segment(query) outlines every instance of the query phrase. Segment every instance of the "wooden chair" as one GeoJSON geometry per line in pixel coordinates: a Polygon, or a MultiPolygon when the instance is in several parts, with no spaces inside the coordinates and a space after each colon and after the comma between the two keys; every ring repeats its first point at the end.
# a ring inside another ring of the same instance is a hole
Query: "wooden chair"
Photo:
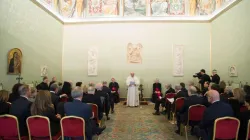
{"type": "Polygon", "coordinates": [[[60,122],[61,126],[62,136],[62,140],[64,140],[64,137],[68,137],[72,138],[83,137],[83,140],[85,140],[85,123],[84,119],[79,117],[73,116],[65,116],[67,117],[63,117],[60,122]]]}
{"type": "Polygon", "coordinates": [[[220,139],[228,139],[226,140],[233,139],[238,140],[238,133],[240,125],[240,121],[236,118],[232,117],[221,117],[223,118],[219,118],[215,120],[213,134],[213,140],[220,139]]]}
{"type": "Polygon", "coordinates": [[[7,140],[28,140],[28,137],[26,136],[21,137],[20,134],[18,120],[15,116],[11,115],[0,115],[0,139],[7,140]]]}
{"type": "Polygon", "coordinates": [[[57,140],[61,138],[61,132],[60,132],[54,136],[51,135],[50,121],[47,117],[36,115],[34,116],[32,116],[28,117],[26,121],[28,129],[29,136],[29,140],[38,140],[42,139],[53,140],[57,140]]]}
{"type": "Polygon", "coordinates": [[[195,126],[195,124],[191,124],[190,122],[196,122],[196,124],[200,124],[198,123],[202,120],[204,112],[206,108],[205,106],[200,104],[195,104],[197,105],[193,105],[189,107],[188,114],[188,119],[186,124],[184,124],[185,134],[186,140],[188,140],[188,136],[187,131],[189,130],[187,130],[189,126],[195,126]]]}

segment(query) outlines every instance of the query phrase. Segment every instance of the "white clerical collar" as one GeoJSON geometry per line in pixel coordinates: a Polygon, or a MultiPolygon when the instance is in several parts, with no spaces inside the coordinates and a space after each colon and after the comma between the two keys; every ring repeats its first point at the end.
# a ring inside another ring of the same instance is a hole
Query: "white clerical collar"
{"type": "Polygon", "coordinates": [[[175,93],[178,93],[182,90],[179,90],[175,93]]]}
{"type": "Polygon", "coordinates": [[[212,102],[212,104],[219,101],[221,100],[214,100],[216,101],[212,102]]]}
{"type": "Polygon", "coordinates": [[[23,95],[20,95],[20,96],[25,98],[27,99],[29,98],[23,95]]]}
{"type": "Polygon", "coordinates": [[[55,91],[50,91],[50,92],[55,94],[55,91]]]}

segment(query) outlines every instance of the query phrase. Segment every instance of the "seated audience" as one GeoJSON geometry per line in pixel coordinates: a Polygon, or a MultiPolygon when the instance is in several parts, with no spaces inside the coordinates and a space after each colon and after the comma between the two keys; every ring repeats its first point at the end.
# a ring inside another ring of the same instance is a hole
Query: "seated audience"
{"type": "Polygon", "coordinates": [[[82,89],[83,89],[83,95],[86,95],[88,92],[88,88],[85,84],[82,89]]]}
{"type": "Polygon", "coordinates": [[[10,114],[16,116],[18,118],[20,134],[22,136],[27,136],[28,134],[26,123],[26,119],[30,116],[30,109],[31,103],[28,99],[31,95],[31,90],[29,86],[27,85],[22,85],[19,89],[20,98],[19,98],[12,103],[10,110],[10,114]]]}
{"type": "MultiPolygon", "coordinates": [[[[177,128],[179,128],[175,131],[178,135],[180,132],[180,124],[182,123],[186,123],[188,119],[188,115],[189,107],[193,105],[199,104],[203,104],[203,100],[197,93],[197,91],[195,87],[194,86],[190,86],[189,91],[188,93],[189,97],[185,98],[183,106],[179,112],[179,114],[178,112],[176,116],[177,118],[177,128]]],[[[196,125],[194,124],[199,122],[189,122],[194,125],[196,125]]],[[[193,128],[192,126],[191,132],[193,132],[193,128]]]]}
{"type": "Polygon", "coordinates": [[[41,90],[49,90],[49,84],[48,86],[49,80],[48,82],[48,77],[44,76],[46,77],[43,77],[43,81],[38,85],[36,86],[38,87],[36,87],[38,91],[41,90]]]}
{"type": "Polygon", "coordinates": [[[59,95],[63,95],[66,94],[68,99],[68,103],[69,102],[73,101],[73,98],[71,96],[72,84],[69,82],[65,81],[62,88],[61,93],[59,93],[59,95]]]}
{"type": "Polygon", "coordinates": [[[231,86],[226,86],[224,90],[224,91],[225,92],[220,94],[221,98],[222,99],[227,102],[228,102],[228,98],[229,98],[233,97],[232,88],[231,86]]]}
{"type": "Polygon", "coordinates": [[[50,95],[52,103],[54,106],[56,114],[57,112],[58,104],[60,100],[60,98],[64,97],[68,97],[67,96],[66,94],[62,94],[58,96],[57,93],[59,89],[59,86],[55,83],[51,85],[50,88],[50,95]]]}
{"type": "Polygon", "coordinates": [[[188,93],[188,91],[185,87],[185,83],[181,82],[180,84],[181,88],[182,91],[188,93]]]}
{"type": "Polygon", "coordinates": [[[240,127],[238,137],[239,140],[245,140],[246,138],[247,131],[246,131],[248,128],[248,122],[250,119],[250,97],[248,96],[246,97],[245,106],[246,106],[248,110],[240,113],[238,117],[238,118],[240,121],[240,127]]]}
{"type": "MultiPolygon", "coordinates": [[[[203,95],[199,87],[195,86],[194,85],[195,89],[196,87],[197,93],[199,96],[203,96],[203,95]]],[[[189,85],[189,87],[190,87],[190,86],[189,85]]]]}
{"type": "Polygon", "coordinates": [[[157,98],[154,109],[156,110],[156,112],[152,114],[156,115],[160,115],[159,108],[160,108],[160,104],[162,104],[163,108],[164,106],[168,108],[169,105],[165,105],[166,101],[166,95],[169,93],[175,93],[175,90],[173,89],[171,84],[166,84],[165,86],[166,90],[164,98],[160,96],[161,97],[157,98]]]}
{"type": "Polygon", "coordinates": [[[233,111],[230,105],[221,101],[220,100],[220,96],[218,91],[214,90],[210,90],[207,94],[208,102],[212,104],[205,110],[202,121],[201,122],[199,128],[200,128],[200,132],[199,133],[203,139],[204,140],[212,140],[213,134],[214,123],[217,118],[226,117],[226,116],[231,117],[233,117],[233,111]]]}
{"type": "Polygon", "coordinates": [[[226,88],[226,84],[225,81],[221,81],[219,84],[220,89],[219,93],[224,93],[224,89],[226,88]]]}
{"type": "Polygon", "coordinates": [[[111,119],[109,117],[110,104],[109,103],[109,97],[108,93],[102,91],[103,85],[101,83],[97,83],[96,86],[96,90],[95,95],[99,97],[101,100],[102,104],[104,108],[103,108],[105,112],[106,118],[107,116],[107,120],[111,119]]]}
{"type": "Polygon", "coordinates": [[[102,91],[106,93],[108,93],[109,97],[108,104],[109,104],[109,108],[105,111],[108,113],[109,113],[111,107],[111,113],[114,113],[114,97],[112,93],[111,94],[111,89],[107,86],[107,82],[105,80],[103,83],[102,91]]]}
{"type": "Polygon", "coordinates": [[[202,95],[205,95],[208,90],[209,84],[211,84],[207,81],[205,81],[203,90],[202,91],[202,95]]]}
{"type": "Polygon", "coordinates": [[[244,91],[240,88],[235,88],[233,91],[233,95],[234,97],[229,98],[229,99],[228,101],[232,108],[234,112],[234,114],[237,118],[240,112],[240,107],[244,105],[245,101],[245,95],[244,91]]]}
{"type": "Polygon", "coordinates": [[[20,97],[20,95],[18,91],[20,86],[21,86],[23,85],[18,83],[14,85],[12,89],[12,92],[9,96],[9,98],[8,102],[12,103],[13,102],[20,97]]]}
{"type": "Polygon", "coordinates": [[[30,102],[34,102],[35,100],[36,94],[37,96],[37,92],[36,88],[32,87],[31,90],[31,97],[30,95],[29,100],[30,102]]]}
{"type": "Polygon", "coordinates": [[[53,77],[51,82],[49,84],[49,89],[51,85],[55,83],[56,83],[56,77],[53,77]]]}
{"type": "MultiPolygon", "coordinates": [[[[87,105],[89,104],[83,103],[81,102],[83,95],[83,93],[80,87],[75,87],[73,91],[72,92],[72,98],[74,98],[73,102],[69,102],[65,103],[64,108],[65,108],[65,112],[67,116],[77,116],[83,118],[85,122],[85,132],[87,140],[92,140],[92,135],[98,134],[98,135],[106,128],[100,128],[96,127],[96,126],[95,122],[90,119],[94,116],[93,115],[92,111],[91,106],[87,105]]],[[[90,87],[90,91],[92,92],[94,88],[92,87],[90,87]]]]}
{"type": "Polygon", "coordinates": [[[181,91],[182,87],[181,85],[177,85],[176,84],[175,89],[176,94],[174,98],[176,100],[178,98],[184,97],[188,97],[188,93],[182,90],[181,91]]]}
{"type": "Polygon", "coordinates": [[[157,88],[159,92],[160,91],[161,93],[162,90],[161,83],[159,83],[159,79],[156,79],[153,85],[153,89],[152,98],[151,100],[154,104],[158,98],[158,97],[155,93],[157,88]]]}
{"type": "Polygon", "coordinates": [[[77,82],[76,85],[78,87],[82,87],[82,82],[77,82]]]}
{"type": "Polygon", "coordinates": [[[4,90],[1,90],[0,93],[0,115],[8,114],[9,113],[10,105],[11,104],[7,103],[9,98],[9,94],[8,91],[4,90]]]}
{"type": "Polygon", "coordinates": [[[95,88],[90,86],[88,89],[88,94],[83,97],[85,98],[82,98],[82,102],[86,103],[90,103],[95,104],[98,106],[98,115],[100,121],[103,117],[103,110],[104,112],[103,107],[103,103],[102,105],[101,100],[99,96],[95,95],[95,88]]]}
{"type": "MultiPolygon", "coordinates": [[[[220,89],[219,85],[214,83],[210,83],[209,85],[209,89],[208,87],[209,91],[212,90],[216,90],[218,93],[220,90],[220,89]]],[[[208,102],[207,93],[208,93],[207,91],[205,95],[204,93],[203,100],[203,104],[207,107],[209,107],[211,105],[209,101],[208,102]]],[[[221,101],[225,101],[223,100],[221,99],[221,101]]]]}
{"type": "Polygon", "coordinates": [[[38,93],[34,102],[31,106],[31,115],[39,115],[44,116],[49,118],[50,122],[50,127],[51,135],[54,136],[59,132],[60,132],[60,121],[61,117],[58,113],[57,116],[55,112],[54,106],[51,101],[50,92],[46,90],[40,90],[38,93]]]}

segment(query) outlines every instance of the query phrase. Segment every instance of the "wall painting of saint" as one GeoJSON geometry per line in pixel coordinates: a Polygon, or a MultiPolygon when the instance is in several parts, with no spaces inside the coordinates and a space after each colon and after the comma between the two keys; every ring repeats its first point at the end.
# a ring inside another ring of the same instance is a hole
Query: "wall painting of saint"
{"type": "Polygon", "coordinates": [[[18,75],[22,74],[21,73],[22,63],[22,53],[20,49],[16,48],[12,49],[8,52],[8,59],[7,57],[8,63],[7,62],[8,66],[7,74],[18,75]]]}

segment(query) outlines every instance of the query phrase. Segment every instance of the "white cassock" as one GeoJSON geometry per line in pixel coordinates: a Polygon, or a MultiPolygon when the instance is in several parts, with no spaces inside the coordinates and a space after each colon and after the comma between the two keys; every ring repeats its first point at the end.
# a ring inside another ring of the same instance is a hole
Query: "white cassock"
{"type": "Polygon", "coordinates": [[[127,106],[139,106],[139,97],[138,88],[140,84],[140,83],[139,79],[135,76],[133,77],[129,76],[126,81],[126,85],[128,86],[127,99],[127,106]],[[135,85],[131,85],[131,83],[135,83],[135,85]]]}

